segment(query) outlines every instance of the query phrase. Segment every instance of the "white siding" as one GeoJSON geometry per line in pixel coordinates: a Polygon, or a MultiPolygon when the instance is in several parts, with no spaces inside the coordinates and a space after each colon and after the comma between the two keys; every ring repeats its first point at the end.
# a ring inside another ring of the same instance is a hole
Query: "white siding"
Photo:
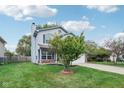
{"type": "Polygon", "coordinates": [[[31,59],[34,64],[36,61],[36,52],[35,54],[36,48],[36,43],[34,35],[33,37],[33,33],[34,33],[36,29],[36,25],[34,24],[32,24],[31,33],[31,59]]]}
{"type": "Polygon", "coordinates": [[[81,57],[76,60],[72,62],[75,64],[81,64],[86,62],[87,61],[86,56],[87,55],[83,54],[80,56],[81,57]]]}
{"type": "Polygon", "coordinates": [[[61,30],[61,33],[62,35],[66,33],[63,31],[62,30],[62,29],[58,29],[60,28],[46,31],[42,31],[37,34],[36,39],[33,35],[33,34],[36,29],[36,25],[32,25],[32,30],[31,43],[31,58],[33,63],[38,63],[38,53],[39,45],[37,44],[44,44],[43,41],[43,34],[52,34],[54,37],[55,33],[57,33],[61,30]]]}
{"type": "MultiPolygon", "coordinates": [[[[43,41],[43,34],[52,34],[54,37],[55,33],[56,33],[60,30],[62,29],[53,29],[55,30],[51,30],[39,32],[36,38],[37,44],[44,44],[43,41]]],[[[62,33],[60,34],[64,34],[66,32],[62,31],[61,30],[62,33]]]]}

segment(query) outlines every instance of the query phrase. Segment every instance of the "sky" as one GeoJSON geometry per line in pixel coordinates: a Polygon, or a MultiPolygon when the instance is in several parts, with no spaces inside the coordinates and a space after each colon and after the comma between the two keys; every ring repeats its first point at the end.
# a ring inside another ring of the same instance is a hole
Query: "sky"
{"type": "Polygon", "coordinates": [[[102,6],[95,6],[90,5],[85,6],[81,5],[59,5],[45,6],[41,5],[43,6],[0,6],[0,36],[6,40],[7,41],[6,48],[11,51],[15,51],[17,44],[20,38],[24,35],[29,35],[31,32],[31,25],[34,21],[37,25],[49,24],[53,24],[55,23],[60,25],[66,29],[67,31],[72,32],[78,35],[83,31],[85,36],[85,39],[94,41],[100,45],[106,39],[120,36],[124,36],[124,20],[123,22],[124,14],[124,6],[110,6],[106,5],[102,6]]]}

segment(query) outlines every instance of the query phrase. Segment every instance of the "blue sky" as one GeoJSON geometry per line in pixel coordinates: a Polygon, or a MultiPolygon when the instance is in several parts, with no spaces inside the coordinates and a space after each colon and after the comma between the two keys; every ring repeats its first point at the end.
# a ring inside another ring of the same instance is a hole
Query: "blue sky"
{"type": "Polygon", "coordinates": [[[3,6],[1,7],[0,5],[0,36],[4,38],[7,42],[6,48],[12,51],[14,51],[18,42],[18,41],[22,36],[27,34],[31,32],[31,26],[32,22],[35,22],[37,24],[47,24],[45,23],[51,24],[55,23],[60,24],[66,29],[71,32],[78,34],[83,31],[84,31],[85,37],[88,40],[92,40],[100,44],[104,39],[116,36],[117,34],[122,35],[124,30],[124,23],[123,19],[124,15],[124,6],[85,6],[71,5],[65,6],[67,5],[59,5],[57,6],[3,6]]]}

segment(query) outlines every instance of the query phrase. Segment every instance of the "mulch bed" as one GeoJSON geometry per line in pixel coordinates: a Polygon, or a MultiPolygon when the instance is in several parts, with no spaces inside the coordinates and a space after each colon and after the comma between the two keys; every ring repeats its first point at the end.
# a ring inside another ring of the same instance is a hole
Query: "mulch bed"
{"type": "Polygon", "coordinates": [[[74,73],[74,71],[72,70],[62,70],[61,73],[65,75],[75,74],[74,73]]]}

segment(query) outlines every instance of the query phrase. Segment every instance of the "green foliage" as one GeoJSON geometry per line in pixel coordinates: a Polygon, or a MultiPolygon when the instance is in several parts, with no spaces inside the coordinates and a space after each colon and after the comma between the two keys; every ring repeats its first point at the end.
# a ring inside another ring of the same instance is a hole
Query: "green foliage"
{"type": "Polygon", "coordinates": [[[60,25],[54,24],[45,24],[43,25],[39,25],[38,24],[37,29],[43,29],[47,28],[58,27],[60,25]]]}
{"type": "Polygon", "coordinates": [[[96,61],[93,63],[100,64],[108,65],[120,67],[124,67],[124,62],[118,62],[115,64],[114,62],[108,61],[98,62],[96,61]]]}
{"type": "Polygon", "coordinates": [[[12,56],[16,55],[14,53],[9,51],[8,49],[4,54],[6,56],[10,59],[12,58],[12,56]]]}
{"type": "Polygon", "coordinates": [[[101,55],[106,56],[110,56],[111,55],[111,51],[108,50],[104,48],[101,47],[97,49],[97,55],[100,55],[103,56],[101,55]]]}
{"type": "Polygon", "coordinates": [[[28,36],[24,35],[19,41],[17,46],[16,51],[19,55],[30,56],[31,56],[31,36],[30,35],[28,36]]]}
{"type": "Polygon", "coordinates": [[[95,42],[91,41],[87,41],[86,43],[85,41],[86,50],[85,48],[85,53],[89,55],[93,55],[96,54],[97,44],[95,42]]]}
{"type": "Polygon", "coordinates": [[[83,44],[85,44],[84,39],[83,32],[80,36],[70,35],[63,37],[60,36],[62,35],[56,34],[54,38],[49,41],[50,46],[51,44],[52,49],[54,49],[57,54],[59,58],[59,62],[60,61],[65,65],[65,69],[67,69],[72,61],[76,60],[83,52],[84,54],[84,49],[85,45],[83,44]]]}
{"type": "Polygon", "coordinates": [[[109,56],[111,55],[111,51],[106,49],[102,47],[98,47],[96,43],[91,41],[87,41],[89,42],[86,42],[85,46],[86,44],[86,50],[85,51],[88,57],[88,61],[96,61],[94,60],[99,61],[97,60],[101,61],[108,60],[109,56]]]}

